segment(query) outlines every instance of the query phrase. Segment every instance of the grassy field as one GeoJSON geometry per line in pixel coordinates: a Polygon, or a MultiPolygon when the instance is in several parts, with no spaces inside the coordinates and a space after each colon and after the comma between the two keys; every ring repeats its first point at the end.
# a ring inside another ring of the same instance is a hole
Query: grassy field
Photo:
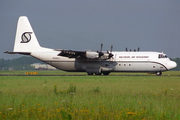
{"type": "MultiPolygon", "coordinates": [[[[3,75],[11,76],[12,75],[26,75],[26,72],[35,72],[39,73],[36,75],[43,75],[58,76],[85,76],[88,74],[85,72],[66,72],[58,70],[54,70],[48,71],[46,70],[42,71],[44,70],[29,71],[25,70],[27,71],[0,71],[0,76],[3,75]]],[[[110,76],[137,76],[135,75],[140,76],[148,76],[146,75],[152,76],[156,76],[155,74],[139,73],[134,73],[118,72],[113,72],[108,75],[110,76]]],[[[168,71],[166,72],[162,72],[162,76],[180,76],[180,71],[168,71]]]]}
{"type": "Polygon", "coordinates": [[[70,73],[58,71],[38,71],[38,75],[65,75],[63,76],[9,76],[12,75],[24,75],[26,71],[0,71],[0,75],[7,75],[5,76],[0,76],[0,119],[69,119],[81,120],[92,119],[90,120],[98,119],[102,120],[109,119],[115,120],[126,119],[141,119],[145,120],[154,119],[180,119],[180,71],[171,71],[163,73],[163,76],[148,75],[143,73],[114,73],[109,76],[86,76],[86,73],[70,73]],[[75,75],[73,76],[65,76],[67,75],[75,75]]]}

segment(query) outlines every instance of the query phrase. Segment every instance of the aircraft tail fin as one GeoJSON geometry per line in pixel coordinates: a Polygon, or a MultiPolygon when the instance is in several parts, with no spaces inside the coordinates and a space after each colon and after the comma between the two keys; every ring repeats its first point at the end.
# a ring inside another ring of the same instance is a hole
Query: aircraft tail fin
{"type": "Polygon", "coordinates": [[[19,19],[17,25],[16,35],[15,40],[13,52],[19,53],[23,53],[24,51],[24,53],[29,52],[29,53],[33,51],[39,51],[41,48],[33,30],[27,17],[26,16],[23,16],[19,17],[19,19]]]}

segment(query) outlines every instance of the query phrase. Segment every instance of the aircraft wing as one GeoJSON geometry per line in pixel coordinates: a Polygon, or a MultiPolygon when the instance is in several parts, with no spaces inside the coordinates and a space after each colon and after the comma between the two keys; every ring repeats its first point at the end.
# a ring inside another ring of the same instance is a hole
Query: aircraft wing
{"type": "Polygon", "coordinates": [[[81,51],[67,50],[55,50],[57,51],[61,51],[58,55],[58,56],[62,56],[70,58],[76,58],[80,57],[88,59],[102,59],[100,60],[104,59],[103,60],[109,59],[114,56],[112,53],[108,53],[107,51],[107,53],[95,51],[81,51]]]}
{"type": "Polygon", "coordinates": [[[61,50],[61,53],[58,54],[58,56],[62,56],[70,58],[84,57],[85,57],[86,51],[80,51],[66,50],[61,50]]]}

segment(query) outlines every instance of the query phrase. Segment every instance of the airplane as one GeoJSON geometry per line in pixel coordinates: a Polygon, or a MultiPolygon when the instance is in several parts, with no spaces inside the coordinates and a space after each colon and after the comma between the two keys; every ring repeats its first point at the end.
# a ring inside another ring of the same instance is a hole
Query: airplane
{"type": "Polygon", "coordinates": [[[29,21],[27,17],[25,16],[20,16],[17,25],[17,27],[15,39],[14,48],[12,52],[7,51],[4,53],[12,54],[16,54],[29,55],[55,67],[58,69],[65,71],[74,72],[85,72],[89,75],[101,75],[101,74],[105,75],[109,75],[109,73],[114,72],[144,72],[156,74],[157,76],[161,76],[162,72],[167,71],[176,67],[177,66],[176,62],[172,61],[162,52],[140,52],[139,50],[129,51],[128,50],[120,52],[120,51],[112,52],[113,47],[112,45],[110,51],[102,51],[103,44],[101,44],[100,51],[89,51],[91,50],[85,51],[66,50],[62,49],[53,49],[42,47],[40,45],[37,39],[29,21]]]}

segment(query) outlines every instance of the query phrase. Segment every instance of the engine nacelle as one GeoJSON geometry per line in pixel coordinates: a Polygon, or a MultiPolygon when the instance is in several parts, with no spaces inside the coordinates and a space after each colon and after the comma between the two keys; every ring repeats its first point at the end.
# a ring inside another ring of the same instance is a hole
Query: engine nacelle
{"type": "Polygon", "coordinates": [[[109,58],[109,54],[108,53],[104,53],[104,55],[100,57],[100,59],[105,60],[109,58]]]}
{"type": "Polygon", "coordinates": [[[92,59],[96,59],[99,58],[99,53],[90,51],[86,51],[86,58],[92,59]]]}

